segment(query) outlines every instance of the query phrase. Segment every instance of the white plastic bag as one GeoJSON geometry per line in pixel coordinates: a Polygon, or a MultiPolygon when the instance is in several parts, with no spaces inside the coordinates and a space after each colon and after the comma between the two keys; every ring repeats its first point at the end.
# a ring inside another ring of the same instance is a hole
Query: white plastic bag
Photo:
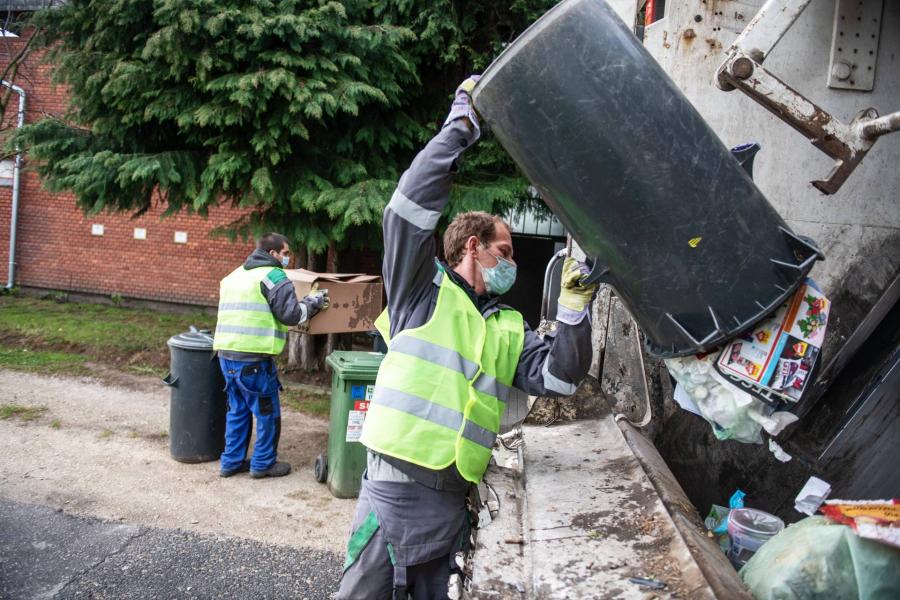
{"type": "Polygon", "coordinates": [[[776,435],[789,424],[797,420],[797,416],[788,412],[775,412],[768,414],[767,406],[761,401],[724,380],[714,369],[713,364],[715,359],[713,355],[707,355],[702,358],[691,356],[665,360],[668,370],[696,406],[702,417],[712,425],[714,434],[720,440],[732,439],[744,443],[762,444],[761,430],[765,429],[770,435],[776,435]]]}

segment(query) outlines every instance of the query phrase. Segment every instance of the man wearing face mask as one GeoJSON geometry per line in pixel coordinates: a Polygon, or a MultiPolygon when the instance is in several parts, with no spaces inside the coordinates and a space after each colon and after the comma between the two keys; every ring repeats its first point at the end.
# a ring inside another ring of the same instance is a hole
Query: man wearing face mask
{"type": "Polygon", "coordinates": [[[284,348],[289,327],[306,321],[329,306],[326,292],[315,292],[298,301],[293,285],[283,270],[290,263],[290,250],[287,238],[277,233],[268,233],[260,238],[255,249],[243,264],[221,281],[218,315],[214,343],[225,380],[229,408],[226,419],[226,442],[220,463],[220,475],[225,478],[248,470],[253,478],[286,476],[291,470],[291,464],[276,460],[281,427],[279,395],[280,387],[274,360],[284,348]],[[256,420],[256,439],[252,459],[246,460],[254,416],[256,420]]]}
{"type": "Polygon", "coordinates": [[[462,83],[442,129],[417,156],[401,178],[383,217],[385,253],[383,271],[388,307],[376,323],[390,348],[379,370],[361,441],[368,449],[368,462],[352,527],[338,600],[445,599],[455,554],[469,536],[465,498],[471,485],[480,481],[489,462],[505,404],[513,386],[535,396],[571,395],[589,369],[591,353],[588,307],[597,285],[582,285],[588,268],[570,258],[565,262],[556,337],[542,341],[527,325],[519,312],[501,303],[499,297],[513,286],[517,270],[509,227],[501,218],[477,211],[457,215],[444,234],[445,263],[435,261],[434,229],[449,198],[451,179],[462,151],[478,140],[480,132],[469,95],[477,78],[462,83]]]}

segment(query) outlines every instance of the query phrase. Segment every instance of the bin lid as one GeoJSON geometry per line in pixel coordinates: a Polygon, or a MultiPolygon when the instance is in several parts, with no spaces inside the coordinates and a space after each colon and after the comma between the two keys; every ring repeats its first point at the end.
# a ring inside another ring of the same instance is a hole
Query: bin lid
{"type": "Polygon", "coordinates": [[[213,335],[207,332],[201,331],[189,331],[173,336],[167,341],[167,345],[173,348],[201,351],[212,351],[213,347],[213,335]]]}
{"type": "Polygon", "coordinates": [[[754,534],[770,537],[781,531],[784,527],[784,522],[779,518],[774,515],[760,510],[749,508],[740,508],[731,510],[728,519],[730,524],[737,527],[740,530],[754,534]]]}
{"type": "Polygon", "coordinates": [[[335,351],[326,358],[326,362],[335,370],[336,374],[344,380],[362,378],[374,380],[385,354],[376,352],[346,351],[335,351]]]}

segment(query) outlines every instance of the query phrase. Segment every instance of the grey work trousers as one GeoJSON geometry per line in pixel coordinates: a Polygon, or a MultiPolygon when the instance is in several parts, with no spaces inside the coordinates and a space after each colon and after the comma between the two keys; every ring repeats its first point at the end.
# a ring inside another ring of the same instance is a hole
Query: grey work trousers
{"type": "MultiPolygon", "coordinates": [[[[393,561],[384,532],[384,524],[377,519],[369,494],[379,491],[370,487],[380,485],[366,481],[365,475],[351,529],[351,537],[347,554],[352,556],[352,563],[343,573],[336,600],[447,600],[449,579],[458,544],[440,544],[419,554],[424,559],[420,563],[407,549],[401,550],[396,546],[392,547],[393,561]]],[[[428,502],[429,495],[446,493],[429,490],[413,482],[405,483],[394,482],[386,484],[391,490],[406,490],[416,501],[409,506],[409,511],[402,511],[406,517],[400,521],[382,505],[378,513],[395,520],[388,522],[388,531],[394,531],[395,543],[413,542],[424,543],[433,535],[438,538],[458,528],[454,511],[439,511],[441,502],[428,502]],[[446,523],[442,518],[445,513],[447,517],[446,523]]],[[[456,493],[443,496],[452,505],[456,504],[456,493]]],[[[458,498],[462,503],[464,495],[458,498]]]]}
{"type": "Polygon", "coordinates": [[[451,562],[453,556],[442,557],[423,564],[406,567],[407,584],[405,589],[397,589],[395,595],[394,580],[394,569],[387,551],[387,545],[379,528],[355,563],[343,573],[335,600],[447,600],[451,562]]]}

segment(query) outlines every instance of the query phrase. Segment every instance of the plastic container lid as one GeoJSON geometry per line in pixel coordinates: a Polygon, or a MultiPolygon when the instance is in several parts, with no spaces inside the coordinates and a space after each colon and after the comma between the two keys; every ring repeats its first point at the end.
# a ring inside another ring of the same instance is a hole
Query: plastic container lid
{"type": "Polygon", "coordinates": [[[212,351],[213,347],[213,335],[204,331],[189,331],[173,336],[167,341],[167,345],[173,348],[200,351],[212,351]]]}
{"type": "Polygon", "coordinates": [[[333,368],[338,376],[345,380],[359,378],[365,378],[374,379],[385,355],[377,352],[343,351],[335,351],[326,358],[326,362],[333,368]]]}
{"type": "Polygon", "coordinates": [[[772,537],[781,531],[784,527],[784,522],[779,518],[766,512],[750,508],[732,509],[729,514],[729,526],[750,534],[766,538],[772,537]]]}

